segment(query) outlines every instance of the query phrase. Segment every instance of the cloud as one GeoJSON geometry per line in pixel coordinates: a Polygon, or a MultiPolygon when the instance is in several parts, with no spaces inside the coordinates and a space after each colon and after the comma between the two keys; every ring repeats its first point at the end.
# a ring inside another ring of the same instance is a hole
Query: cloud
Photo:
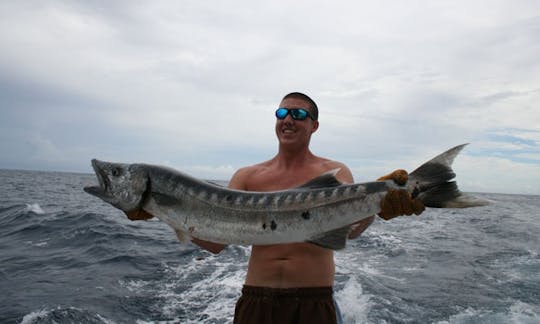
{"type": "Polygon", "coordinates": [[[524,163],[516,162],[503,157],[474,157],[465,155],[455,164],[454,169],[458,175],[457,180],[463,191],[507,193],[516,194],[524,193],[539,195],[540,191],[538,184],[540,180],[540,164],[524,163]]]}
{"type": "Polygon", "coordinates": [[[229,179],[236,170],[233,166],[229,165],[219,165],[215,166],[201,165],[187,165],[181,166],[179,168],[190,174],[206,179],[211,180],[216,180],[229,179]]]}
{"type": "MultiPolygon", "coordinates": [[[[355,172],[357,179],[370,179],[398,167],[414,168],[425,159],[455,145],[472,141],[464,153],[468,158],[464,173],[479,166],[502,173],[504,168],[512,169],[512,174],[529,174],[538,165],[540,117],[537,107],[540,97],[540,17],[540,2],[495,0],[488,5],[464,0],[452,3],[415,1],[400,4],[394,1],[329,3],[325,1],[276,1],[260,3],[210,1],[206,2],[58,1],[42,3],[0,2],[0,40],[4,46],[0,54],[0,127],[0,149],[11,153],[0,158],[0,166],[90,171],[88,161],[94,157],[108,160],[158,163],[165,161],[176,167],[189,169],[196,173],[228,177],[235,168],[273,157],[276,149],[273,112],[282,96],[291,91],[302,91],[314,97],[321,108],[321,127],[312,140],[315,153],[346,162],[355,172]]],[[[523,192],[535,192],[534,185],[521,175],[523,192]]],[[[491,183],[487,173],[473,181],[491,183]]],[[[510,188],[510,178],[500,188],[510,188]]]]}

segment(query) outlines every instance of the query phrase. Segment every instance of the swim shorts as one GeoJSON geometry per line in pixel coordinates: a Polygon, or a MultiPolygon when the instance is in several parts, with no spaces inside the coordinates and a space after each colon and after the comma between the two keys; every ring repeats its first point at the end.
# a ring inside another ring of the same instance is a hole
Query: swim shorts
{"type": "Polygon", "coordinates": [[[338,316],[336,312],[336,305],[333,298],[333,287],[280,288],[257,287],[245,285],[242,290],[242,295],[236,305],[235,311],[234,324],[251,324],[255,323],[260,324],[301,324],[305,323],[314,324],[338,324],[338,316]]]}

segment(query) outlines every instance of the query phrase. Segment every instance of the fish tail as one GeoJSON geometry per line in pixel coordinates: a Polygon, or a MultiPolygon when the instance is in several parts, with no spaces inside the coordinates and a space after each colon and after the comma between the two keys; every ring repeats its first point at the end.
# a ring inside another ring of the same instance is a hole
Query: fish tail
{"type": "Polygon", "coordinates": [[[489,202],[465,194],[460,191],[455,181],[451,181],[456,175],[452,169],[452,164],[455,158],[467,144],[463,144],[450,149],[427,162],[423,164],[409,175],[409,186],[411,186],[412,194],[413,198],[419,198],[427,207],[444,208],[462,208],[487,205],[489,202]]]}

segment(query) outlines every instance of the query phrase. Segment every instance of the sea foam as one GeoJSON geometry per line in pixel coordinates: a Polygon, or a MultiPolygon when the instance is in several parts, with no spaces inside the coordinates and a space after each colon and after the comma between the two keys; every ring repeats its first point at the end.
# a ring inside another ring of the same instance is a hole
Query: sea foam
{"type": "Polygon", "coordinates": [[[26,204],[26,211],[31,212],[37,214],[43,214],[45,213],[38,203],[34,203],[30,204],[26,204]]]}

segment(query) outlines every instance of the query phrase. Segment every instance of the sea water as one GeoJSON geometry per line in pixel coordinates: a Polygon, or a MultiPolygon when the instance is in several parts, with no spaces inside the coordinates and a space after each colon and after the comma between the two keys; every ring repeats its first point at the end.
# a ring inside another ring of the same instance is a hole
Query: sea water
{"type": "MultiPolygon", "coordinates": [[[[0,323],[230,323],[245,275],[250,247],[230,246],[218,255],[212,255],[192,245],[181,245],[168,225],[156,220],[131,222],[121,212],[100,200],[83,192],[82,187],[96,183],[94,175],[84,174],[0,170],[0,323]]],[[[466,209],[428,209],[420,216],[400,217],[387,222],[379,219],[359,238],[349,242],[346,249],[335,254],[336,264],[335,295],[347,323],[540,323],[540,196],[491,194],[475,194],[492,202],[489,206],[466,209]]]]}

